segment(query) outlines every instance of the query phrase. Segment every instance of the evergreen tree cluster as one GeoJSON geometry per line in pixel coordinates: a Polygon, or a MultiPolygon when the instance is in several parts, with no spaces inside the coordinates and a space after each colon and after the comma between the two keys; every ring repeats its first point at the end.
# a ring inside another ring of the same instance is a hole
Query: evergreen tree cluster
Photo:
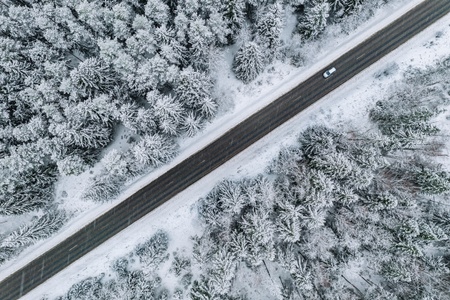
{"type": "Polygon", "coordinates": [[[194,288],[206,290],[209,296],[203,299],[220,299],[235,294],[236,277],[240,270],[249,269],[259,273],[267,273],[271,280],[279,283],[274,297],[285,299],[449,299],[448,288],[450,281],[449,214],[447,197],[450,192],[450,173],[439,164],[433,162],[433,155],[439,154],[438,128],[433,125],[433,118],[442,111],[441,106],[449,104],[447,70],[438,66],[413,73],[391,95],[388,100],[378,102],[369,116],[379,130],[376,134],[353,131],[346,133],[321,126],[313,126],[301,133],[296,145],[282,150],[268,168],[266,173],[255,178],[236,181],[224,180],[200,201],[199,212],[205,228],[203,236],[194,238],[194,261],[205,269],[206,277],[194,280],[194,288]],[[411,84],[418,81],[420,76],[431,77],[434,87],[425,81],[414,95],[406,92],[411,84]],[[221,280],[213,280],[218,273],[221,280]]]}
{"type": "Polygon", "coordinates": [[[346,0],[313,0],[284,2],[280,1],[253,1],[229,1],[234,4],[233,16],[236,24],[231,32],[235,32],[239,28],[243,28],[247,32],[243,39],[236,41],[241,44],[234,57],[232,68],[237,78],[245,83],[251,82],[275,59],[283,59],[286,55],[294,58],[305,44],[312,40],[320,39],[327,26],[331,24],[341,23],[349,17],[356,15],[363,9],[371,12],[384,3],[380,1],[346,0]],[[286,46],[280,38],[285,25],[285,14],[293,12],[297,18],[296,28],[292,34],[302,41],[292,46],[300,49],[289,49],[294,53],[286,53],[286,46]]]}
{"type": "Polygon", "coordinates": [[[427,195],[447,195],[450,191],[450,174],[428,160],[427,167],[417,168],[423,162],[420,158],[403,153],[401,157],[391,158],[392,152],[384,152],[373,137],[354,133],[347,134],[316,125],[301,133],[298,145],[281,151],[268,169],[268,173],[255,178],[238,181],[224,180],[201,201],[199,212],[205,227],[204,235],[194,240],[194,261],[207,268],[205,278],[194,281],[194,287],[203,286],[213,299],[236,293],[233,287],[240,267],[266,273],[265,268],[272,279],[280,278],[279,293],[273,294],[280,299],[333,299],[337,294],[343,299],[401,299],[432,298],[447,299],[450,274],[449,230],[447,225],[448,209],[443,202],[434,203],[427,195]],[[357,264],[358,282],[352,282],[346,278],[348,267],[357,264]],[[403,170],[395,170],[400,164],[403,170]],[[271,273],[269,270],[283,270],[271,273]]]}
{"type": "MultiPolygon", "coordinates": [[[[98,160],[99,154],[112,140],[115,128],[121,124],[134,134],[135,143],[129,153],[134,157],[127,162],[136,164],[129,169],[139,169],[137,165],[155,167],[170,160],[176,152],[175,138],[185,135],[192,136],[202,129],[205,123],[215,115],[217,106],[213,91],[214,83],[210,74],[210,64],[212,49],[230,44],[232,21],[227,18],[225,1],[219,0],[210,2],[198,1],[102,1],[70,0],[57,1],[7,0],[0,3],[0,159],[0,213],[4,215],[25,213],[51,204],[53,197],[53,184],[59,175],[78,175],[98,160]]],[[[88,198],[93,199],[99,194],[110,196],[116,194],[119,188],[108,184],[108,180],[97,178],[96,190],[88,198]]],[[[114,183],[122,181],[114,177],[114,183]]]]}

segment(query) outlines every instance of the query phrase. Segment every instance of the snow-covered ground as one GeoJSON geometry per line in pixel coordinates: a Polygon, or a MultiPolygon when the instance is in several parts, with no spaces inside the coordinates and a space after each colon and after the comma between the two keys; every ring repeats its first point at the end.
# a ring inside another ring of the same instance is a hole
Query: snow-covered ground
{"type": "MultiPolygon", "coordinates": [[[[321,123],[334,126],[357,122],[362,126],[368,109],[393,78],[399,77],[408,65],[424,66],[447,54],[449,48],[449,17],[447,16],[414,39],[349,82],[338,90],[279,128],[248,149],[159,208],[73,264],[68,268],[24,297],[24,299],[36,299],[45,294],[52,297],[62,294],[74,283],[87,276],[96,274],[108,269],[111,262],[128,252],[138,243],[146,239],[161,228],[169,232],[171,237],[169,253],[188,244],[189,237],[197,232],[199,227],[195,220],[196,211],[195,206],[197,199],[205,194],[219,181],[226,177],[238,178],[253,175],[262,171],[267,163],[282,146],[293,142],[297,133],[312,123],[321,123]],[[399,65],[398,71],[388,78],[374,79],[372,75],[391,65],[394,61],[399,65]],[[436,32],[442,32],[441,38],[436,38],[436,32]]],[[[348,49],[421,1],[404,2],[404,6],[394,12],[384,11],[350,37],[330,42],[330,46],[321,49],[335,49],[337,44],[341,45],[335,52],[322,51],[318,64],[300,70],[284,65],[275,66],[276,73],[267,73],[258,78],[255,83],[247,87],[235,81],[225,73],[222,83],[222,89],[233,88],[235,105],[231,113],[224,114],[198,136],[183,142],[180,155],[170,164],[143,178],[124,193],[117,201],[98,206],[73,209],[73,211],[83,211],[55,237],[31,247],[22,253],[18,260],[5,264],[0,275],[0,280],[44,251],[48,249],[129,195],[214,139],[249,115],[302,81],[318,69],[326,66],[348,49]]],[[[83,189],[81,185],[74,187],[74,191],[83,189]]]]}

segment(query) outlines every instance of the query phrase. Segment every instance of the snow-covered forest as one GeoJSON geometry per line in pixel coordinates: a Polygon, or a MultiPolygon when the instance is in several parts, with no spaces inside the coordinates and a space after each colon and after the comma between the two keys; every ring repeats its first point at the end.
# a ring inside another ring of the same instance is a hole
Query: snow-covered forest
{"type": "Polygon", "coordinates": [[[222,108],[221,96],[215,88],[221,71],[224,51],[233,50],[233,62],[229,65],[238,79],[245,83],[251,82],[274,61],[281,61],[300,67],[310,55],[300,50],[311,41],[320,40],[322,31],[332,24],[343,24],[340,30],[346,34],[371,16],[375,10],[386,2],[381,0],[307,1],[202,0],[98,1],[63,0],[57,1],[5,0],[0,2],[0,173],[0,216],[24,216],[19,222],[4,227],[0,233],[0,264],[14,256],[28,246],[54,233],[72,216],[59,207],[54,190],[56,182],[61,178],[85,173],[100,160],[101,170],[95,173],[83,195],[83,201],[109,201],[119,194],[125,183],[171,160],[177,153],[179,140],[195,135],[211,121],[222,108]],[[125,149],[104,150],[116,140],[118,131],[127,133],[128,139],[125,149]],[[280,39],[288,16],[295,16],[289,44],[280,39]]]}
{"type": "MultiPolygon", "coordinates": [[[[436,121],[450,104],[450,57],[425,69],[409,68],[401,80],[391,84],[388,93],[373,106],[367,116],[371,131],[363,130],[351,123],[339,130],[320,125],[311,126],[299,134],[295,144],[282,149],[262,174],[238,180],[224,179],[196,204],[202,232],[191,238],[192,244],[171,254],[167,252],[170,236],[160,231],[114,262],[110,269],[73,285],[67,293],[57,299],[123,299],[126,294],[129,298],[160,299],[259,299],[251,296],[254,289],[264,289],[269,299],[450,299],[448,288],[450,284],[450,212],[449,208],[450,172],[437,161],[444,153],[448,133],[442,131],[436,121]],[[161,272],[172,275],[176,280],[158,277],[161,272]],[[266,277],[268,286],[261,286],[261,277],[266,277]]],[[[398,67],[394,64],[382,72],[375,74],[378,78],[386,77],[398,67]]]]}

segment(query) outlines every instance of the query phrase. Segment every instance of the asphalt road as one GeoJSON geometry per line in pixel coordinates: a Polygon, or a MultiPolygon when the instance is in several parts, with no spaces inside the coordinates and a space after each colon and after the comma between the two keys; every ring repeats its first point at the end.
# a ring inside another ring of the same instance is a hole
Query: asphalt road
{"type": "Polygon", "coordinates": [[[450,11],[450,0],[428,0],[423,3],[339,58],[330,65],[336,67],[337,71],[326,80],[321,76],[325,69],[321,70],[298,86],[252,116],[227,132],[214,142],[165,173],[147,186],[95,220],[64,241],[0,282],[0,300],[19,298],[79,258],[188,187],[257,141],[268,133],[332,91],[424,29],[450,11]]]}

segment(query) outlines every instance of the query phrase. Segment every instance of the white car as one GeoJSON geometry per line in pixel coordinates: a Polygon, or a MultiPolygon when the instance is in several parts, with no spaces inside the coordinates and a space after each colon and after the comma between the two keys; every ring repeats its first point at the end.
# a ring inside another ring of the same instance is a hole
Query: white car
{"type": "Polygon", "coordinates": [[[333,67],[323,73],[323,77],[326,78],[327,78],[333,74],[336,70],[336,69],[337,68],[333,67]]]}

